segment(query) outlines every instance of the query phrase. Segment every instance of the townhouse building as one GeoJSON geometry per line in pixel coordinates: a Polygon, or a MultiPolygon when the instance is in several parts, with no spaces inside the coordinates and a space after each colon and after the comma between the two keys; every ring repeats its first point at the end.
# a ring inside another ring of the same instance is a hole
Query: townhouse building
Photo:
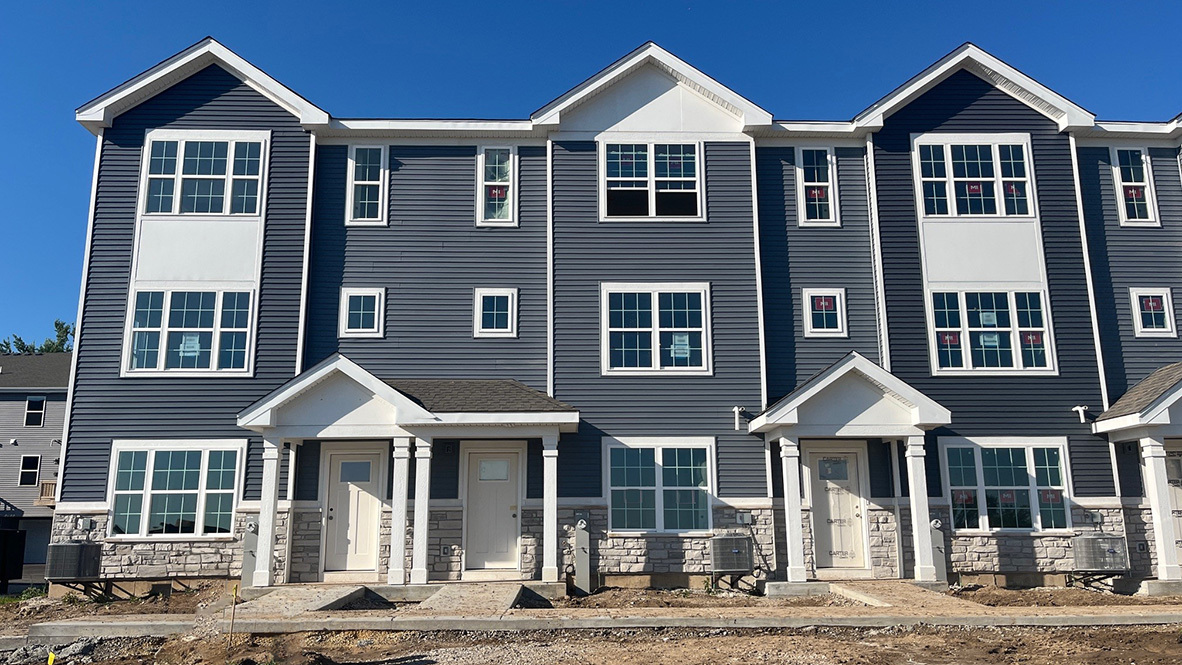
{"type": "Polygon", "coordinates": [[[34,573],[34,567],[45,563],[50,536],[57,484],[71,363],[71,353],[0,355],[0,470],[0,529],[24,531],[24,562],[28,568],[26,578],[34,573]]]}
{"type": "Polygon", "coordinates": [[[1037,583],[1078,570],[1072,538],[1095,530],[1127,540],[1133,580],[1159,591],[1179,583],[1176,511],[1182,464],[1171,410],[1180,393],[1173,256],[1182,219],[1179,119],[1157,123],[1106,122],[976,46],[961,46],[847,122],[783,121],[655,44],[645,44],[520,121],[335,118],[208,37],[81,107],[76,118],[96,136],[94,183],[63,471],[52,538],[100,542],[102,578],[241,577],[250,586],[329,581],[403,585],[445,580],[561,580],[587,565],[596,576],[645,575],[656,584],[681,584],[712,571],[710,538],[726,531],[748,535],[754,546],[756,583],[895,577],[926,582],[1000,574],[1037,583]],[[583,529],[590,541],[585,563],[574,544],[583,529]]]}

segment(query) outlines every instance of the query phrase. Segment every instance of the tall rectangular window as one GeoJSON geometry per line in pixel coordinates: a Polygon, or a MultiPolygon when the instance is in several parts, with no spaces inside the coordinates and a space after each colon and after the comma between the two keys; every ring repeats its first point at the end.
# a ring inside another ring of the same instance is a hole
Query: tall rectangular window
{"type": "Polygon", "coordinates": [[[603,215],[608,218],[699,218],[701,205],[700,171],[697,144],[603,144],[604,159],[602,189],[604,202],[603,215]]]}
{"type": "Polygon", "coordinates": [[[1157,225],[1156,216],[1156,206],[1149,159],[1146,149],[1113,149],[1113,170],[1118,202],[1119,219],[1122,225],[1157,225]]]}
{"type": "Polygon", "coordinates": [[[233,520],[238,482],[240,449],[225,449],[214,446],[198,448],[164,446],[122,449],[117,442],[115,448],[112,487],[113,502],[110,531],[113,536],[191,536],[233,534],[233,520]]]}
{"type": "Polygon", "coordinates": [[[1031,217],[1034,213],[1031,198],[1031,170],[1028,139],[1023,135],[999,135],[994,139],[989,135],[974,136],[971,142],[962,137],[927,134],[917,139],[913,155],[917,180],[918,206],[925,217],[957,216],[978,217],[1010,216],[1017,217],[1031,217]]]}
{"type": "Polygon", "coordinates": [[[712,498],[710,448],[685,442],[653,444],[637,442],[626,445],[609,444],[607,454],[610,529],[620,531],[663,531],[672,532],[707,531],[711,524],[710,507],[712,498]]]}
{"type": "Polygon", "coordinates": [[[482,148],[477,166],[480,184],[478,194],[478,225],[513,225],[515,221],[515,167],[516,149],[508,147],[482,148]]]}
{"type": "Polygon", "coordinates": [[[797,197],[799,210],[798,221],[801,226],[837,226],[839,222],[837,210],[836,190],[834,186],[836,171],[836,161],[833,150],[829,148],[800,148],[797,153],[798,165],[798,178],[797,197]]]}
{"type": "Polygon", "coordinates": [[[931,317],[930,339],[932,346],[933,368],[937,371],[946,370],[1053,370],[1048,314],[1043,292],[970,292],[932,292],[930,301],[931,317]]]}
{"type": "Polygon", "coordinates": [[[45,422],[47,399],[45,396],[28,396],[26,400],[26,406],[24,420],[24,427],[42,427],[45,422]]]}
{"type": "Polygon", "coordinates": [[[517,333],[517,288],[477,288],[475,292],[474,317],[474,337],[515,337],[517,333]]]}
{"type": "Polygon", "coordinates": [[[1173,307],[1171,290],[1167,288],[1154,288],[1134,287],[1129,290],[1134,332],[1136,337],[1176,337],[1175,315],[1173,307]]]}
{"type": "Polygon", "coordinates": [[[18,481],[18,486],[37,486],[39,479],[40,463],[41,455],[22,455],[21,460],[18,481]]]}
{"type": "Polygon", "coordinates": [[[338,332],[339,337],[368,337],[375,338],[383,336],[384,326],[385,288],[365,288],[347,287],[341,289],[340,308],[340,318],[338,332]]]}
{"type": "Polygon", "coordinates": [[[130,326],[128,370],[133,371],[248,371],[252,342],[251,292],[225,291],[139,291],[133,295],[130,326]]]}
{"type": "Polygon", "coordinates": [[[347,224],[385,224],[386,214],[387,150],[385,146],[351,146],[349,152],[347,224]]]}
{"type": "Polygon", "coordinates": [[[708,285],[698,284],[621,285],[604,284],[602,295],[602,369],[605,374],[651,371],[706,373],[710,372],[708,285]]]}
{"type": "Polygon", "coordinates": [[[1063,464],[1064,450],[1061,444],[1015,443],[975,443],[967,441],[948,445],[943,449],[947,472],[946,486],[951,500],[954,529],[1012,530],[1070,529],[1067,509],[1066,482],[1063,464]]]}
{"type": "Polygon", "coordinates": [[[266,149],[265,132],[186,132],[164,131],[151,133],[146,148],[146,163],[143,194],[144,212],[150,215],[226,215],[256,216],[261,213],[262,180],[266,149]]]}

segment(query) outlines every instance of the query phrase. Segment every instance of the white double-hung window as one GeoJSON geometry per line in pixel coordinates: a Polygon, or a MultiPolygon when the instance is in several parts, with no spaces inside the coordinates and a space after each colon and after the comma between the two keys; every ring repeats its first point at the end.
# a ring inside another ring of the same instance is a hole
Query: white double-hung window
{"type": "Polygon", "coordinates": [[[516,149],[511,147],[485,147],[480,150],[477,162],[478,183],[477,202],[477,226],[516,226],[516,149]]]}
{"type": "Polygon", "coordinates": [[[1054,356],[1045,293],[1040,291],[935,291],[930,294],[930,336],[935,373],[956,373],[967,370],[998,371],[1012,370],[1054,372],[1054,356]]]}
{"type": "Polygon", "coordinates": [[[156,130],[148,134],[145,160],[143,164],[142,211],[149,216],[181,215],[186,216],[204,215],[256,217],[262,215],[269,132],[182,131],[156,130]]]}
{"type": "Polygon", "coordinates": [[[714,495],[714,442],[712,438],[691,437],[687,439],[659,437],[655,438],[604,439],[606,485],[609,503],[609,530],[616,531],[702,532],[711,529],[711,502],[714,495]]]}
{"type": "Polygon", "coordinates": [[[254,324],[253,293],[248,291],[141,290],[133,293],[128,324],[128,339],[125,363],[126,371],[134,374],[155,372],[176,373],[249,373],[253,356],[254,324]]]}
{"type": "Polygon", "coordinates": [[[940,446],[945,468],[945,492],[951,505],[953,530],[1017,530],[1040,531],[1070,528],[1069,487],[1066,464],[1066,442],[1061,439],[1030,439],[1012,438],[972,439],[940,437],[940,446]]]}
{"type": "Polygon", "coordinates": [[[1116,192],[1120,224],[1124,226],[1159,226],[1150,159],[1147,150],[1142,148],[1112,148],[1111,153],[1112,169],[1116,192]]]}
{"type": "Polygon", "coordinates": [[[1025,135],[943,135],[935,133],[922,135],[915,140],[912,156],[916,175],[917,206],[922,217],[1032,217],[1035,213],[1032,182],[1029,138],[1025,135]]]}
{"type": "Polygon", "coordinates": [[[243,466],[245,443],[240,441],[150,442],[115,441],[113,446],[109,497],[112,496],[110,535],[132,537],[227,536],[233,533],[233,519],[243,466]]]}
{"type": "Polygon", "coordinates": [[[601,145],[601,215],[606,219],[690,218],[697,219],[702,217],[702,198],[700,152],[700,144],[625,143],[606,143],[601,145]]]}
{"type": "Polygon", "coordinates": [[[711,370],[710,308],[710,292],[708,283],[604,283],[601,287],[601,361],[603,374],[641,374],[664,373],[710,374],[711,370]]]}
{"type": "Polygon", "coordinates": [[[836,180],[836,161],[833,148],[798,148],[797,153],[797,184],[798,222],[800,226],[839,226],[836,180]]]}
{"type": "Polygon", "coordinates": [[[350,146],[348,160],[348,179],[346,225],[385,225],[386,221],[388,168],[387,163],[387,148],[383,146],[350,146]]]}

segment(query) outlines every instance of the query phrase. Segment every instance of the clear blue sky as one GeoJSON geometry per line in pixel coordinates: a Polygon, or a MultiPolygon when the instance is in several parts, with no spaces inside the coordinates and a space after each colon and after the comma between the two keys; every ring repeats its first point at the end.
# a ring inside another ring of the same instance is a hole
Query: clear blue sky
{"type": "Polygon", "coordinates": [[[94,152],[94,138],[72,119],[77,106],[210,34],[336,117],[523,117],[650,38],[782,119],[847,119],[964,41],[971,40],[1105,119],[1168,120],[1182,111],[1182,76],[1179,72],[1181,3],[1053,2],[832,2],[828,3],[657,1],[429,2],[310,2],[306,0],[156,2],[8,2],[0,13],[0,121],[5,133],[0,162],[0,338],[13,333],[38,340],[51,334],[53,319],[75,320],[94,152]]]}

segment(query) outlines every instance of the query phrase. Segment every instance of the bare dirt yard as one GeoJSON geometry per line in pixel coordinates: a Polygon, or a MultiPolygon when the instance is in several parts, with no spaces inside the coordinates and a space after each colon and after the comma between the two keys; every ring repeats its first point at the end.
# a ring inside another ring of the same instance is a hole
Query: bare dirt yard
{"type": "Polygon", "coordinates": [[[0,602],[0,635],[26,633],[29,626],[37,623],[69,619],[138,614],[194,614],[215,603],[224,602],[228,605],[224,590],[219,586],[215,586],[174,593],[167,597],[154,597],[142,599],[101,602],[76,596],[59,599],[36,597],[25,600],[5,599],[10,602],[0,602]]]}
{"type": "Polygon", "coordinates": [[[771,598],[730,591],[716,591],[710,594],[705,591],[683,589],[673,590],[603,588],[586,597],[570,597],[550,604],[556,608],[602,609],[625,608],[699,608],[722,607],[839,607],[858,606],[862,604],[834,594],[785,598],[771,598]]]}
{"type": "Polygon", "coordinates": [[[512,663],[516,665],[675,663],[682,665],[744,664],[757,663],[870,665],[966,665],[987,664],[1058,665],[1161,664],[1182,662],[1179,626],[1082,629],[946,629],[924,628],[906,629],[694,630],[675,629],[498,633],[468,632],[417,632],[383,633],[353,632],[313,633],[241,639],[227,654],[225,636],[185,637],[168,640],[104,640],[93,647],[82,662],[119,664],[202,665],[212,664],[373,665],[467,665],[512,663]]]}
{"type": "Polygon", "coordinates": [[[948,594],[954,597],[993,607],[1060,607],[1162,605],[1182,605],[1182,596],[1163,596],[1157,597],[1124,595],[1090,590],[1076,587],[1066,588],[1052,588],[1048,587],[1025,589],[1012,589],[993,586],[984,586],[950,590],[948,594]]]}

